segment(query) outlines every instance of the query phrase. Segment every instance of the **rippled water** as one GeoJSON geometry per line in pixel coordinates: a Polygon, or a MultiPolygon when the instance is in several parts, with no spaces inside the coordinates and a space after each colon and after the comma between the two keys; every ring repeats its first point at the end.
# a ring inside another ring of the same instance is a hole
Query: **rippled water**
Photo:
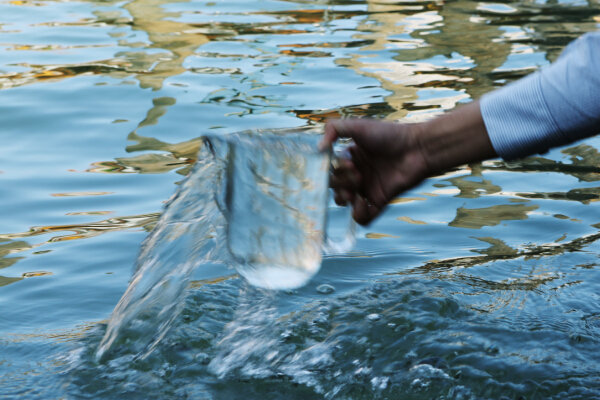
{"type": "Polygon", "coordinates": [[[462,167],[433,178],[396,200],[374,225],[359,229],[356,249],[347,256],[326,258],[318,275],[305,288],[273,294],[246,287],[233,271],[215,264],[196,270],[172,327],[148,358],[136,358],[135,337],[120,344],[108,359],[98,362],[95,357],[110,315],[127,288],[140,245],[157,222],[164,205],[195,162],[202,133],[228,133],[247,129],[316,125],[335,115],[417,121],[432,117],[524,75],[554,60],[569,41],[600,26],[600,3],[579,1],[539,1],[488,3],[473,1],[187,1],[45,1],[13,0],[0,3],[0,398],[142,398],[306,398],[349,399],[394,398],[592,399],[600,397],[599,246],[600,142],[597,138],[513,163],[494,161],[462,167]]]}

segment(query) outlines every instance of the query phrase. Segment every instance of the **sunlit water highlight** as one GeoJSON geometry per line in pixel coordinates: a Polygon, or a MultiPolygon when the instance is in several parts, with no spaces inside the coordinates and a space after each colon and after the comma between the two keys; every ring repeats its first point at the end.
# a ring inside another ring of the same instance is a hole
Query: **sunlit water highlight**
{"type": "MultiPolygon", "coordinates": [[[[450,2],[294,1],[10,1],[0,1],[0,215],[0,398],[48,399],[71,398],[118,399],[212,398],[453,399],[594,399],[600,397],[598,361],[600,305],[598,295],[600,143],[596,137],[543,155],[509,163],[494,161],[461,167],[430,179],[395,201],[375,224],[358,230],[356,250],[344,256],[326,258],[319,273],[303,288],[274,294],[247,287],[229,268],[211,262],[191,273],[164,277],[187,285],[153,311],[172,327],[157,334],[134,329],[114,342],[100,360],[95,357],[108,330],[108,319],[129,285],[141,242],[150,243],[165,203],[195,164],[202,132],[227,133],[256,128],[314,126],[333,116],[373,117],[410,122],[428,119],[552,62],[567,43],[583,33],[598,29],[600,7],[597,1],[450,2]]],[[[210,243],[206,231],[193,240],[210,243]]]]}

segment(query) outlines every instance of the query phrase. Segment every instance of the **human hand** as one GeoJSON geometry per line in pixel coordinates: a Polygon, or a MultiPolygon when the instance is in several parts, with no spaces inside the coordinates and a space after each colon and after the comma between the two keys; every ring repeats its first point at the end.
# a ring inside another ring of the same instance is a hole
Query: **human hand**
{"type": "Polygon", "coordinates": [[[415,186],[427,177],[453,167],[497,157],[491,142],[480,110],[479,101],[474,101],[424,123],[410,124],[393,123],[366,119],[332,120],[327,122],[321,147],[325,148],[332,145],[338,138],[352,138],[355,144],[350,147],[351,160],[340,160],[338,167],[334,169],[330,182],[336,194],[335,200],[338,204],[351,203],[353,207],[353,217],[359,224],[366,225],[378,216],[389,202],[401,193],[415,186]]]}
{"type": "Polygon", "coordinates": [[[322,148],[330,146],[339,138],[352,138],[354,142],[349,149],[352,159],[340,159],[332,174],[330,184],[335,192],[335,200],[339,205],[350,203],[353,207],[353,218],[361,225],[367,225],[380,214],[388,203],[400,193],[415,186],[428,176],[429,170],[419,142],[412,125],[361,119],[349,119],[345,120],[329,120],[325,127],[325,134],[321,144],[322,148]]]}

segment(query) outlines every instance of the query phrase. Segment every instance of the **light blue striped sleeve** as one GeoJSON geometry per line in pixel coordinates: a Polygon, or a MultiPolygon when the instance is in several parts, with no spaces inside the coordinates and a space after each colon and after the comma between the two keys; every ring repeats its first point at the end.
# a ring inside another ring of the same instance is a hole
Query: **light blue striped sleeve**
{"type": "Polygon", "coordinates": [[[551,65],[522,79],[483,96],[480,103],[483,118],[494,149],[505,161],[547,151],[551,148],[563,145],[600,133],[600,31],[583,35],[567,46],[559,58],[551,65]]]}

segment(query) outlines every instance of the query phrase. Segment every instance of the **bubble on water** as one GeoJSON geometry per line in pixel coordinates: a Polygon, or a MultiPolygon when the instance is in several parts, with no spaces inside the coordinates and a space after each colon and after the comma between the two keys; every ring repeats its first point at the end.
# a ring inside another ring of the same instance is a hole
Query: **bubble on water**
{"type": "Polygon", "coordinates": [[[493,343],[487,345],[485,349],[486,352],[492,354],[500,353],[499,352],[499,348],[497,344],[493,343]]]}
{"type": "Polygon", "coordinates": [[[375,377],[371,379],[371,383],[374,390],[381,390],[386,389],[389,381],[389,378],[385,377],[375,377]]]}
{"type": "Polygon", "coordinates": [[[421,378],[426,379],[451,379],[449,375],[442,370],[434,367],[428,364],[420,364],[410,368],[409,372],[417,375],[421,378]]]}
{"type": "Polygon", "coordinates": [[[414,379],[411,383],[411,386],[416,387],[422,388],[426,388],[429,384],[431,382],[421,380],[420,378],[416,378],[418,379],[414,379]]]}
{"type": "Polygon", "coordinates": [[[383,317],[380,314],[374,313],[367,316],[367,319],[374,322],[374,321],[378,321],[383,317]]]}
{"type": "Polygon", "coordinates": [[[201,364],[208,364],[210,360],[210,356],[208,354],[204,353],[197,353],[195,357],[195,361],[201,364]]]}
{"type": "Polygon", "coordinates": [[[317,291],[322,294],[328,294],[334,292],[335,288],[332,286],[327,284],[323,284],[317,287],[317,291]]]}

